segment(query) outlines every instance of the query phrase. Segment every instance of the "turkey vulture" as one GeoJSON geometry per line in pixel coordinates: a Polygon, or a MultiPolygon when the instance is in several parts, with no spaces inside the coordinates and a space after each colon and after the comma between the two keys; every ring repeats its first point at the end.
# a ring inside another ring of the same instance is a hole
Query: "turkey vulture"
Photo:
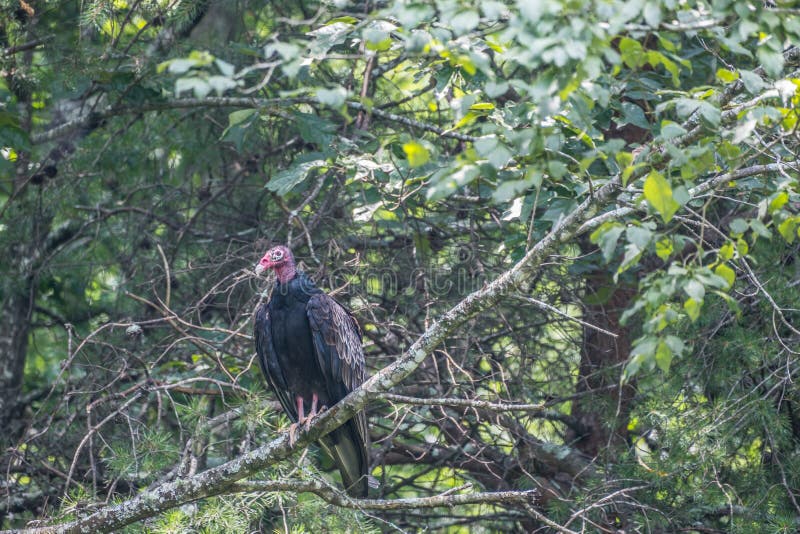
{"type": "MultiPolygon", "coordinates": [[[[278,278],[269,303],[260,304],[255,313],[255,339],[257,353],[262,372],[293,424],[289,429],[292,442],[298,423],[308,427],[317,413],[337,403],[365,380],[365,361],[361,343],[361,332],[355,319],[345,308],[321,290],[302,272],[297,270],[292,253],[287,247],[278,246],[269,250],[255,267],[256,275],[273,268],[278,278]]],[[[321,447],[333,460],[340,471],[345,488],[352,497],[367,496],[369,482],[368,435],[365,412],[360,410],[351,420],[319,440],[321,447]]]]}

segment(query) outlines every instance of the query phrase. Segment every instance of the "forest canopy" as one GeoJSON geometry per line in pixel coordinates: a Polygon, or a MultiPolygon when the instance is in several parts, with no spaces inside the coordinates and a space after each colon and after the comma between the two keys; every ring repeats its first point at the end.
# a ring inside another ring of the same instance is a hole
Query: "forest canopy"
{"type": "Polygon", "coordinates": [[[800,197],[799,193],[800,9],[791,1],[668,0],[368,1],[0,0],[0,390],[0,527],[35,532],[713,532],[796,532],[800,523],[800,368],[800,197]],[[252,272],[267,248],[290,245],[301,269],[353,313],[361,328],[370,380],[289,442],[288,420],[258,371],[253,338],[253,310],[270,295],[274,280],[252,272]],[[371,472],[381,484],[365,499],[349,498],[333,465],[314,443],[363,408],[369,416],[371,472]]]}

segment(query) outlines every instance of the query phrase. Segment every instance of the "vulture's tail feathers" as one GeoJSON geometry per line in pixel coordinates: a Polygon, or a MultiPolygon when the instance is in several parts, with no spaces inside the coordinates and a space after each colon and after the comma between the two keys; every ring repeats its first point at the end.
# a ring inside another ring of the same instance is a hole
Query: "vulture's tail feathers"
{"type": "Polygon", "coordinates": [[[371,479],[377,482],[375,478],[369,475],[369,466],[366,448],[352,420],[320,440],[324,450],[332,459],[341,473],[343,484],[348,494],[352,497],[363,498],[367,496],[369,487],[373,487],[371,479]]]}

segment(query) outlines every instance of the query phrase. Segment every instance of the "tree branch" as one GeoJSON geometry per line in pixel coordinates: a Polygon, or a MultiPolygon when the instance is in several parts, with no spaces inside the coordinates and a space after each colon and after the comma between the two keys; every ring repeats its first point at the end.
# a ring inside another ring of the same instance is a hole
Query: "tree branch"
{"type": "MultiPolygon", "coordinates": [[[[112,106],[100,111],[95,111],[42,132],[31,135],[31,143],[39,144],[55,140],[72,132],[120,115],[133,115],[151,112],[183,109],[220,108],[248,108],[265,109],[271,107],[285,107],[297,104],[320,104],[316,98],[308,97],[260,99],[248,97],[211,97],[202,99],[194,98],[179,98],[133,106],[112,106]]],[[[353,109],[370,112],[373,116],[436,134],[442,137],[447,137],[465,141],[476,141],[476,137],[445,129],[435,125],[394,114],[375,108],[368,108],[359,102],[347,102],[347,106],[353,109]]]]}
{"type": "Polygon", "coordinates": [[[345,494],[318,481],[271,481],[262,480],[237,483],[230,490],[240,492],[260,492],[291,491],[297,493],[313,493],[329,503],[340,507],[365,510],[394,510],[445,507],[469,504],[484,504],[529,503],[534,499],[538,490],[490,492],[482,492],[459,494],[445,493],[431,497],[417,498],[405,498],[389,500],[379,499],[352,499],[345,494]]]}

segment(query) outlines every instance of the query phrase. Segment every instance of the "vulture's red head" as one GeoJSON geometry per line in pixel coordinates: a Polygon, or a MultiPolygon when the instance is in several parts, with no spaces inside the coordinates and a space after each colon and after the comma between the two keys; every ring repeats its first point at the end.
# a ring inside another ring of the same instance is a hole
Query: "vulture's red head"
{"type": "Polygon", "coordinates": [[[291,251],[286,246],[277,246],[270,249],[261,259],[255,268],[255,272],[258,276],[268,269],[274,269],[280,282],[284,283],[294,278],[296,271],[295,262],[291,251]]]}

